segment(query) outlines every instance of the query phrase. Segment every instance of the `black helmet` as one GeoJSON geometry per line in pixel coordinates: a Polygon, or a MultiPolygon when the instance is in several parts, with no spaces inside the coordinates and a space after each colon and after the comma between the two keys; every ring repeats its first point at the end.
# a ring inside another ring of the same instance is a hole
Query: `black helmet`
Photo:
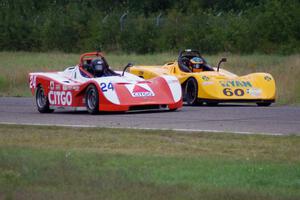
{"type": "Polygon", "coordinates": [[[93,73],[95,77],[101,77],[103,74],[104,69],[105,65],[104,61],[100,58],[99,58],[92,60],[92,61],[91,65],[92,64],[93,73]]]}

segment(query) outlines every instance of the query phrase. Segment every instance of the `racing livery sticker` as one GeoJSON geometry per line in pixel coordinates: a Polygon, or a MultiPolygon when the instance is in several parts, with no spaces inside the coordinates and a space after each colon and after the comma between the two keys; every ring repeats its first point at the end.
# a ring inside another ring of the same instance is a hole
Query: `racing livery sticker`
{"type": "Polygon", "coordinates": [[[266,81],[271,81],[273,79],[271,77],[266,75],[264,78],[266,81]]]}
{"type": "Polygon", "coordinates": [[[50,81],[50,90],[54,90],[54,81],[50,81]]]}
{"type": "Polygon", "coordinates": [[[49,91],[48,95],[49,103],[53,105],[61,105],[65,106],[66,105],[70,106],[72,103],[72,95],[70,91],[64,92],[66,91],[49,91]]]}
{"type": "Polygon", "coordinates": [[[252,96],[257,97],[261,96],[262,92],[262,90],[258,88],[251,88],[253,89],[248,89],[247,88],[246,93],[251,95],[252,96]]]}
{"type": "Polygon", "coordinates": [[[203,86],[212,85],[215,83],[211,81],[204,81],[206,82],[202,82],[202,84],[203,86]]]}
{"type": "Polygon", "coordinates": [[[130,93],[133,97],[144,97],[155,96],[154,92],[152,90],[149,86],[150,85],[144,84],[129,84],[131,85],[126,85],[126,86],[130,93]]]}
{"type": "Polygon", "coordinates": [[[204,81],[208,81],[209,79],[210,78],[206,76],[202,76],[202,78],[204,81]]]}
{"type": "Polygon", "coordinates": [[[30,83],[29,84],[30,88],[36,88],[36,76],[31,75],[30,78],[30,83]]]}
{"type": "Polygon", "coordinates": [[[226,81],[219,81],[219,83],[220,83],[222,87],[252,87],[252,85],[250,81],[245,81],[233,80],[230,80],[226,81]]]}
{"type": "Polygon", "coordinates": [[[144,74],[144,72],[142,71],[140,71],[138,72],[139,76],[145,75],[144,74]]]}
{"type": "Polygon", "coordinates": [[[236,96],[241,97],[239,96],[244,96],[245,93],[243,89],[239,88],[231,90],[233,89],[231,88],[224,88],[223,90],[223,94],[227,96],[236,96]]]}
{"type": "Polygon", "coordinates": [[[55,85],[55,90],[61,90],[61,86],[58,84],[55,85]]]}

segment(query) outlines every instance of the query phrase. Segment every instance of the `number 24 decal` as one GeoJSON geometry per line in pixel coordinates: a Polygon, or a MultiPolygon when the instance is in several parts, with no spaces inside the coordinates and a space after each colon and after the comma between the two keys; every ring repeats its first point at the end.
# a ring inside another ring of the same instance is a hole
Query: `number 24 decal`
{"type": "Polygon", "coordinates": [[[224,95],[229,96],[233,96],[234,95],[239,96],[243,96],[244,94],[244,90],[240,89],[236,89],[232,91],[232,89],[230,88],[225,88],[223,91],[224,95]]]}
{"type": "Polygon", "coordinates": [[[100,83],[100,87],[102,92],[105,92],[109,90],[113,90],[114,89],[113,86],[111,82],[109,83],[108,84],[103,82],[104,83],[100,83]]]}
{"type": "Polygon", "coordinates": [[[36,76],[31,75],[30,78],[29,84],[30,88],[36,88],[36,76]]]}

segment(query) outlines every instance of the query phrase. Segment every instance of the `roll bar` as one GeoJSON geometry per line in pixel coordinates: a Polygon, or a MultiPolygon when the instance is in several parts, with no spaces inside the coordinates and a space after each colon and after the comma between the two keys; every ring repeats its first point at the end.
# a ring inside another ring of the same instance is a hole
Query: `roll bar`
{"type": "Polygon", "coordinates": [[[105,59],[103,54],[101,53],[103,52],[98,52],[99,51],[95,52],[91,52],[85,53],[80,56],[79,67],[83,67],[84,61],[90,59],[90,57],[100,57],[107,63],[105,59]]]}

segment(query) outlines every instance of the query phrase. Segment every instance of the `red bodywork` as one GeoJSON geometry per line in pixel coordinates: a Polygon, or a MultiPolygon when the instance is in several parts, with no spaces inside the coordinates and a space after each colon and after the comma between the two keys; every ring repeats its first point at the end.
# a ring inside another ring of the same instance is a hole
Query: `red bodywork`
{"type": "Polygon", "coordinates": [[[50,107],[55,108],[59,107],[80,108],[86,108],[85,99],[86,88],[91,84],[93,84],[97,87],[99,96],[99,111],[120,111],[156,109],[166,109],[173,110],[182,107],[182,101],[180,85],[176,78],[168,77],[159,77],[146,81],[129,73],[127,77],[117,76],[94,78],[92,74],[83,69],[84,62],[91,60],[93,56],[104,58],[103,54],[99,52],[84,53],[80,58],[80,63],[76,66],[68,68],[64,71],[60,72],[40,73],[29,73],[29,84],[32,94],[35,95],[36,89],[38,86],[42,86],[45,94],[48,98],[50,107]],[[178,82],[179,90],[177,86],[177,82],[178,82]],[[82,76],[83,73],[85,77],[82,76]]]}

